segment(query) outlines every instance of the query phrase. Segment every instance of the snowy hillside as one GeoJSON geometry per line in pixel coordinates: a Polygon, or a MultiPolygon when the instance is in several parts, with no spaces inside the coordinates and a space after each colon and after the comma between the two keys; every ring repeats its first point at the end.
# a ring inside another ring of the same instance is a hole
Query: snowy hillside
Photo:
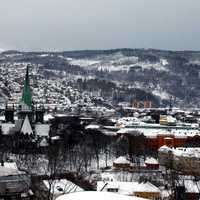
{"type": "Polygon", "coordinates": [[[135,56],[125,56],[120,52],[109,55],[104,55],[94,57],[96,58],[86,59],[88,58],[78,59],[68,58],[69,63],[73,65],[78,65],[78,66],[86,68],[88,70],[93,70],[95,69],[101,71],[109,71],[107,72],[116,71],[129,71],[131,67],[132,68],[136,67],[136,68],[140,67],[142,69],[152,69],[164,71],[168,71],[166,67],[164,66],[168,65],[168,61],[165,59],[161,59],[157,62],[156,63],[152,63],[148,61],[144,62],[143,61],[139,61],[139,58],[135,56]]]}
{"type": "MultiPolygon", "coordinates": [[[[169,105],[169,99],[172,97],[174,105],[185,106],[200,106],[200,52],[185,51],[181,52],[171,51],[165,51],[149,49],[115,49],[113,50],[80,51],[58,52],[29,52],[7,51],[0,53],[0,64],[1,76],[0,82],[1,86],[0,97],[4,101],[11,96],[13,89],[16,94],[15,99],[19,98],[22,81],[23,71],[27,65],[31,65],[35,79],[35,91],[39,98],[45,98],[45,101],[50,101],[51,96],[55,98],[57,102],[63,101],[67,104],[68,100],[72,101],[76,101],[79,97],[70,97],[79,93],[80,98],[85,91],[88,95],[101,96],[110,101],[116,102],[127,102],[131,103],[134,100],[140,101],[151,100],[155,106],[165,106],[169,105]],[[66,88],[71,87],[73,91],[71,94],[66,88]],[[49,96],[45,96],[45,91],[49,91],[49,96]],[[37,92],[40,83],[39,93],[37,92]]],[[[52,105],[55,102],[51,101],[52,105]]]]}

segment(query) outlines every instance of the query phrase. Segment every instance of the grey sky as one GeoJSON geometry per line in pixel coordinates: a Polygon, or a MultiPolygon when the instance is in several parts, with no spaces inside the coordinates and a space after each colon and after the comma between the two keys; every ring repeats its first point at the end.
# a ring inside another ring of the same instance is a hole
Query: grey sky
{"type": "Polygon", "coordinates": [[[138,48],[150,48],[180,50],[200,50],[200,0],[0,0],[0,48],[26,50],[66,50],[89,49],[106,49],[123,47],[138,48]]]}

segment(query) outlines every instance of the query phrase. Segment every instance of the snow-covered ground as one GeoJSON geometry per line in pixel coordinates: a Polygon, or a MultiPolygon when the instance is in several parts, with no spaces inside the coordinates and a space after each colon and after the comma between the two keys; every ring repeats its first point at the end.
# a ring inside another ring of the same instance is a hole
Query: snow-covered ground
{"type": "Polygon", "coordinates": [[[93,199],[98,200],[148,200],[146,199],[133,196],[129,196],[121,195],[110,192],[102,192],[88,191],[86,192],[79,192],[63,195],[57,198],[56,200],[95,200],[93,199]]]}
{"type": "Polygon", "coordinates": [[[153,95],[158,96],[162,99],[170,99],[170,97],[171,95],[165,91],[160,88],[156,89],[155,88],[152,92],[153,95]]]}

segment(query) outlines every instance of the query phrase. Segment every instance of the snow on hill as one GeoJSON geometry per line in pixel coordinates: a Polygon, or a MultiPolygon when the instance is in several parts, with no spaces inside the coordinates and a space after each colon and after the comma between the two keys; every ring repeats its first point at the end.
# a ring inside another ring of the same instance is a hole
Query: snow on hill
{"type": "Polygon", "coordinates": [[[161,98],[162,99],[170,99],[170,97],[171,95],[165,91],[164,92],[161,88],[157,87],[159,88],[154,88],[156,89],[152,90],[152,94],[161,98]]]}
{"type": "Polygon", "coordinates": [[[122,53],[118,52],[120,53],[116,53],[109,55],[103,55],[97,56],[94,58],[87,58],[77,59],[69,58],[67,59],[70,64],[75,65],[86,68],[89,70],[96,69],[100,71],[100,70],[115,71],[128,71],[131,69],[129,68],[139,67],[142,69],[153,69],[163,71],[168,71],[168,69],[164,66],[168,65],[168,61],[165,59],[160,59],[160,61],[155,63],[149,62],[139,61],[139,58],[135,56],[124,56],[122,53]]]}

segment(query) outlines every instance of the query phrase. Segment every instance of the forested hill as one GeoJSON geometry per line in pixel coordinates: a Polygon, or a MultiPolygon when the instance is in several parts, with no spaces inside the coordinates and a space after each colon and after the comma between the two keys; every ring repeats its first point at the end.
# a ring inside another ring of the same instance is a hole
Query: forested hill
{"type": "MultiPolygon", "coordinates": [[[[28,63],[31,65],[36,65],[40,67],[37,73],[42,73],[47,79],[53,76],[56,78],[62,78],[63,76],[67,76],[77,89],[81,91],[85,90],[92,91],[99,91],[102,95],[112,97],[113,100],[118,101],[132,101],[133,99],[142,100],[148,99],[153,101],[156,106],[167,105],[172,95],[174,104],[178,106],[200,106],[200,52],[188,51],[166,51],[150,49],[115,49],[113,50],[95,50],[77,51],[55,52],[30,52],[8,51],[2,52],[0,55],[0,62],[1,68],[9,68],[10,65],[17,64],[28,63]]],[[[8,95],[3,93],[5,89],[1,83],[1,96],[8,95]]]]}

